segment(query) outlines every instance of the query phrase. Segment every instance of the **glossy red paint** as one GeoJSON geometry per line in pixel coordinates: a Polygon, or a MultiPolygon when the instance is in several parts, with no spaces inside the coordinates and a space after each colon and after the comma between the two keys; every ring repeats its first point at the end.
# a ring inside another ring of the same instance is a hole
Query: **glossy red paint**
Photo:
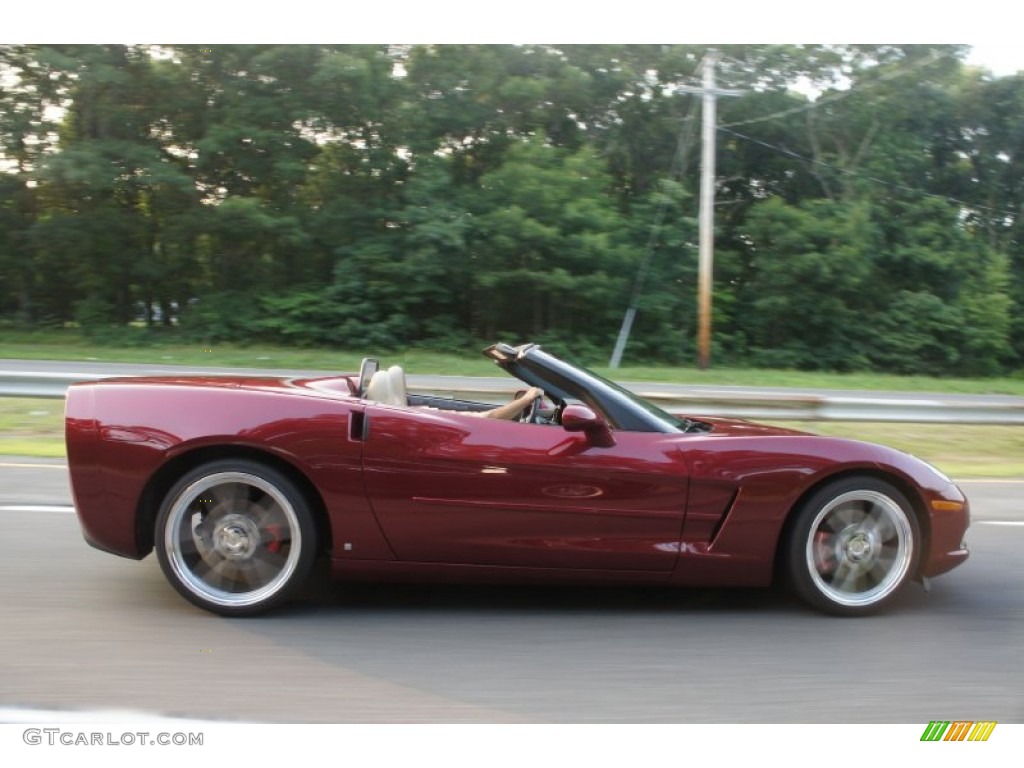
{"type": "Polygon", "coordinates": [[[762,586],[771,583],[786,523],[803,499],[828,480],[852,474],[884,478],[899,488],[914,506],[925,544],[917,575],[930,576],[949,570],[968,556],[962,542],[970,517],[960,489],[921,461],[886,447],[732,420],[702,419],[711,429],[697,432],[611,431],[613,445],[601,445],[585,412],[574,413],[566,427],[478,418],[471,414],[377,404],[355,397],[354,376],[317,379],[202,377],[123,378],[76,385],[69,390],[66,408],[67,449],[75,504],[86,539],[95,546],[125,557],[144,558],[152,549],[155,512],[171,484],[187,470],[211,457],[242,456],[270,462],[301,481],[323,514],[319,539],[340,578],[649,583],[715,586],[762,586]],[[958,511],[933,511],[935,499],[963,503],[958,511]]]}
{"type": "Polygon", "coordinates": [[[683,523],[688,481],[685,463],[676,443],[662,435],[622,432],[613,448],[594,448],[584,436],[559,428],[438,412],[421,413],[414,409],[372,405],[367,407],[368,436],[364,446],[365,483],[374,511],[397,557],[404,561],[556,568],[595,568],[670,571],[675,565],[683,523]]]}
{"type": "Polygon", "coordinates": [[[145,557],[152,548],[152,525],[160,494],[147,494],[146,490],[162,490],[196,460],[212,455],[257,455],[292,468],[309,481],[327,511],[330,528],[325,549],[336,553],[345,549],[341,537],[367,558],[393,558],[370,507],[363,487],[361,463],[362,443],[351,436],[352,414],[363,411],[362,402],[329,388],[314,388],[284,379],[197,378],[193,379],[143,378],[112,379],[70,387],[67,398],[66,423],[69,465],[76,506],[87,539],[97,547],[131,558],[145,557]],[[163,468],[171,468],[172,475],[160,475],[163,468]]]}

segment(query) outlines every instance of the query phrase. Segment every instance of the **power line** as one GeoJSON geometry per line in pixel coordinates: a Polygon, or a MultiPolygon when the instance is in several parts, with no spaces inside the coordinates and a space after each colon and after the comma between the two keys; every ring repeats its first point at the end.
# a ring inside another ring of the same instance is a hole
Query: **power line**
{"type": "Polygon", "coordinates": [[[791,150],[731,130],[721,125],[718,130],[744,140],[778,152],[808,164],[822,166],[846,175],[862,179],[885,186],[926,197],[938,199],[964,207],[986,211],[1005,216],[1012,216],[1016,215],[1014,211],[1007,209],[1000,209],[974,203],[969,203],[949,196],[929,192],[913,187],[882,179],[801,155],[791,150]]]}
{"type": "MultiPolygon", "coordinates": [[[[670,168],[668,178],[673,179],[681,178],[687,165],[689,149],[692,145],[696,126],[695,119],[698,101],[694,98],[689,112],[684,118],[677,141],[677,145],[670,168]]],[[[660,201],[644,253],[631,296],[631,306],[635,307],[640,297],[653,254],[668,207],[670,201],[667,196],[660,201]]]]}
{"type": "MultiPolygon", "coordinates": [[[[645,250],[638,269],[630,299],[609,364],[610,368],[618,368],[631,330],[659,234],[670,202],[668,196],[664,196],[658,206],[645,250]]],[[[669,179],[681,177],[685,170],[689,148],[692,144],[695,131],[698,100],[694,99],[691,103],[690,110],[683,120],[677,141],[677,145],[669,171],[669,179]]]]}
{"type": "MultiPolygon", "coordinates": [[[[699,94],[702,98],[702,146],[699,225],[698,316],[698,365],[703,369],[710,365],[711,315],[711,289],[714,239],[713,232],[713,211],[714,207],[716,118],[715,103],[717,97],[741,95],[741,91],[717,88],[715,81],[715,66],[718,56],[717,50],[709,49],[697,70],[702,73],[702,86],[698,88],[682,85],[675,86],[678,92],[699,94]]],[[[612,369],[617,368],[624,352],[636,313],[636,307],[647,271],[656,236],[662,222],[668,199],[664,198],[661,202],[654,227],[638,275],[630,305],[627,309],[609,364],[612,369]]],[[[689,137],[684,140],[685,130],[690,125],[696,106],[695,101],[680,137],[677,157],[685,157],[685,149],[689,143],[689,137]]]]}
{"type": "Polygon", "coordinates": [[[933,51],[928,57],[902,68],[879,75],[877,79],[864,83],[861,87],[851,88],[828,95],[808,103],[778,111],[764,116],[726,124],[719,128],[727,128],[738,127],[772,120],[812,110],[825,105],[834,103],[869,90],[885,82],[910,74],[918,69],[943,58],[946,54],[933,51]]]}

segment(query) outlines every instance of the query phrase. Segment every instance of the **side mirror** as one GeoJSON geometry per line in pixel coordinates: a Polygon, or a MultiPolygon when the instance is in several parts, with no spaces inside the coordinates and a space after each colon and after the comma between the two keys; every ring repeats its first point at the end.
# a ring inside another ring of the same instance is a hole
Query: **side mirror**
{"type": "Polygon", "coordinates": [[[587,407],[579,404],[570,404],[565,407],[561,416],[562,428],[568,432],[583,432],[591,444],[597,447],[608,448],[616,444],[610,428],[606,421],[587,407]]]}

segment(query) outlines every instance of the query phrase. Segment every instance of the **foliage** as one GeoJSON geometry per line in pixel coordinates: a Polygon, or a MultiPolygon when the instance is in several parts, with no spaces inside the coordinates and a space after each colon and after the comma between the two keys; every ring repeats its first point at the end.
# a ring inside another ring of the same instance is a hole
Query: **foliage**
{"type": "MultiPolygon", "coordinates": [[[[681,362],[693,358],[696,320],[696,98],[680,86],[696,86],[704,47],[669,45],[358,45],[10,45],[0,47],[0,320],[20,329],[74,325],[94,339],[118,339],[131,324],[163,326],[197,342],[273,342],[295,347],[448,349],[495,338],[538,340],[598,363],[607,359],[627,306],[638,311],[625,361],[681,362]]],[[[960,46],[841,45],[724,45],[718,79],[744,95],[719,101],[714,340],[716,362],[817,370],[990,375],[1024,369],[1024,127],[1024,74],[1000,79],[963,65],[960,46]]]]}

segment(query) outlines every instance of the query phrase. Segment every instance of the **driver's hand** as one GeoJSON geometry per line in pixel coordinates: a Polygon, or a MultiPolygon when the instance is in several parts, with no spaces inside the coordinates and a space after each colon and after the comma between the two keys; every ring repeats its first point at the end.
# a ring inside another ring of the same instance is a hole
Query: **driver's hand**
{"type": "Polygon", "coordinates": [[[544,392],[541,388],[535,387],[531,387],[525,394],[522,399],[531,401],[535,399],[540,398],[544,396],[544,392]]]}

